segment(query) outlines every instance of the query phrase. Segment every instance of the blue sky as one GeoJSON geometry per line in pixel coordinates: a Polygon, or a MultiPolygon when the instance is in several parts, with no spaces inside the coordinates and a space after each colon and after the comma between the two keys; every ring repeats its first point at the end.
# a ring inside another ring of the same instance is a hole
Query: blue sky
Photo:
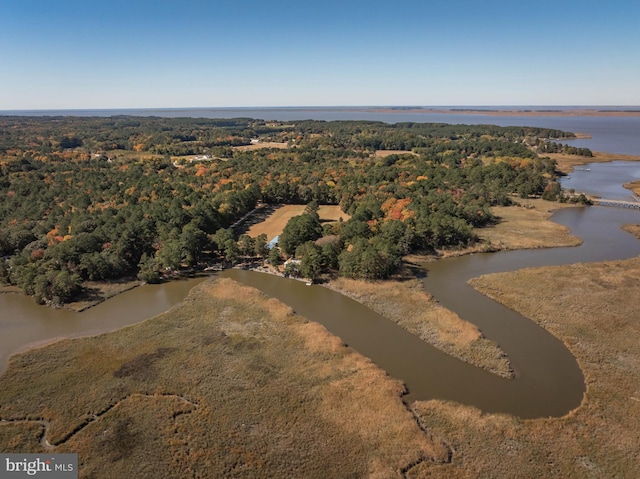
{"type": "Polygon", "coordinates": [[[625,0],[558,0],[554,1],[454,0],[340,1],[156,0],[0,0],[0,110],[21,109],[271,106],[394,105],[640,105],[640,2],[625,0]]]}

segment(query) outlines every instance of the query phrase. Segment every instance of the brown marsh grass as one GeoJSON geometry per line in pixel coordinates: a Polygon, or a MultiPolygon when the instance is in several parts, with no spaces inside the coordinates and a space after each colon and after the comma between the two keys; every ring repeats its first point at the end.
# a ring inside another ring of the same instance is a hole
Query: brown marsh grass
{"type": "Polygon", "coordinates": [[[329,287],[358,301],[385,317],[393,321],[431,345],[450,355],[503,377],[512,378],[514,374],[507,356],[496,343],[484,337],[478,328],[473,324],[463,320],[455,313],[439,305],[435,299],[423,289],[422,284],[419,280],[387,281],[370,282],[339,278],[331,281],[329,287]]]}
{"type": "Polygon", "coordinates": [[[635,181],[623,184],[624,187],[632,191],[634,195],[639,195],[640,197],[640,180],[636,181],[635,181]]]}
{"type": "Polygon", "coordinates": [[[640,477],[640,350],[637,345],[640,334],[640,316],[638,300],[640,296],[640,257],[622,261],[527,269],[515,272],[490,275],[472,280],[471,284],[482,292],[535,321],[563,340],[577,358],[586,378],[587,389],[582,405],[564,418],[521,420],[505,415],[485,414],[473,408],[440,401],[419,402],[413,406],[422,423],[433,432],[446,438],[453,452],[452,463],[435,467],[425,463],[413,469],[410,477],[495,478],[635,478],[640,477]]]}
{"type": "Polygon", "coordinates": [[[575,236],[571,235],[570,230],[566,227],[550,220],[554,210],[565,206],[555,202],[551,202],[540,199],[520,200],[520,206],[498,207],[493,207],[492,211],[498,218],[497,224],[488,227],[476,229],[475,233],[483,240],[484,244],[495,250],[510,249],[523,249],[576,246],[581,244],[581,240],[575,236]]]}
{"type": "Polygon", "coordinates": [[[629,232],[633,234],[639,239],[640,239],[640,224],[630,224],[628,225],[624,225],[623,228],[624,229],[629,232]]]}
{"type": "Polygon", "coordinates": [[[7,452],[78,452],[81,477],[215,477],[342,478],[347,477],[400,478],[408,468],[424,461],[445,462],[450,452],[442,442],[425,433],[400,398],[404,386],[365,358],[347,348],[321,326],[294,315],[289,307],[226,278],[197,285],[184,302],[166,313],[139,324],[99,336],[62,341],[14,356],[0,382],[0,450],[7,452]]]}
{"type": "Polygon", "coordinates": [[[64,308],[77,312],[81,312],[98,304],[116,295],[142,285],[140,281],[133,279],[123,279],[119,280],[100,282],[93,282],[87,281],[82,284],[83,292],[76,298],[72,302],[64,304],[64,308]]]}

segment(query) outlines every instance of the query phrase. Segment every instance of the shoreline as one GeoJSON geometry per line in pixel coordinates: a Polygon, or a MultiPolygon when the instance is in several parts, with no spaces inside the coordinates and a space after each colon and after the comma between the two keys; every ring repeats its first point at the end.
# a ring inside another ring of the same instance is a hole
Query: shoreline
{"type": "Polygon", "coordinates": [[[501,116],[561,117],[640,117],[640,110],[631,109],[625,110],[575,109],[577,108],[539,110],[529,109],[483,109],[463,108],[459,109],[443,108],[418,108],[408,107],[406,108],[353,108],[352,111],[361,111],[375,113],[407,113],[411,114],[420,113],[426,113],[456,115],[501,116]]]}
{"type": "Polygon", "coordinates": [[[575,166],[580,166],[592,163],[604,163],[618,161],[640,161],[640,155],[635,155],[619,154],[593,151],[593,156],[591,157],[573,155],[569,155],[558,153],[549,153],[542,155],[538,155],[542,158],[547,157],[556,160],[558,171],[564,174],[572,173],[575,166]]]}

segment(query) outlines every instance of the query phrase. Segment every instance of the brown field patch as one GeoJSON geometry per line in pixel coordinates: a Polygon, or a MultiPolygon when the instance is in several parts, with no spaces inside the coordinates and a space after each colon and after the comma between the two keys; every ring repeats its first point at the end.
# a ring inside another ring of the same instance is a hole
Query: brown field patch
{"type": "Polygon", "coordinates": [[[268,148],[285,149],[289,148],[288,143],[274,142],[261,142],[259,143],[232,147],[233,150],[242,151],[250,151],[268,148]]]}
{"type": "Polygon", "coordinates": [[[407,154],[416,155],[414,152],[406,150],[376,150],[375,155],[375,157],[379,158],[383,158],[392,155],[400,155],[407,154]]]}
{"type": "MultiPolygon", "coordinates": [[[[269,241],[280,234],[287,223],[293,217],[302,214],[307,206],[303,205],[277,205],[270,208],[267,213],[268,215],[264,220],[250,226],[247,231],[250,236],[255,237],[262,233],[266,234],[269,241]]],[[[351,217],[342,211],[338,205],[320,205],[318,212],[321,222],[333,222],[338,221],[341,217],[345,222],[351,217]]]]}

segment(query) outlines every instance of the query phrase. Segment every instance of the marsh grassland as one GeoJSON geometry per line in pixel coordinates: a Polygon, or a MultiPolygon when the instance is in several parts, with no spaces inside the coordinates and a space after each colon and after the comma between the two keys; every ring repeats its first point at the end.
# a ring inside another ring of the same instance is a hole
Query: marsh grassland
{"type": "Polygon", "coordinates": [[[14,356],[0,383],[0,451],[24,451],[78,452],[80,460],[80,477],[270,477],[287,478],[402,477],[403,472],[424,461],[445,462],[450,450],[439,440],[425,433],[400,398],[404,387],[365,358],[347,348],[321,326],[293,314],[287,306],[226,278],[196,286],[185,301],[166,313],[136,325],[96,337],[67,340],[14,356]]]}
{"type": "Polygon", "coordinates": [[[640,478],[640,351],[637,346],[640,335],[640,317],[637,300],[640,296],[640,257],[629,260],[567,266],[535,268],[486,276],[472,280],[471,284],[485,294],[530,318],[563,340],[577,358],[586,378],[587,389],[582,405],[564,418],[552,419],[522,420],[504,415],[484,414],[476,409],[440,401],[418,402],[414,408],[423,424],[427,424],[433,433],[446,438],[453,451],[452,462],[438,467],[422,464],[412,471],[415,477],[444,477],[459,478],[488,477],[505,478],[509,477],[532,478],[546,477],[579,478],[640,478]]]}
{"type": "Polygon", "coordinates": [[[572,172],[574,167],[590,163],[598,163],[609,162],[618,160],[623,161],[640,161],[640,155],[631,155],[602,152],[594,152],[592,157],[581,156],[577,155],[572,155],[557,153],[545,153],[544,155],[549,157],[557,161],[557,165],[559,172],[568,173],[572,172]]]}
{"type": "Polygon", "coordinates": [[[513,378],[514,374],[507,356],[496,343],[484,337],[479,329],[471,323],[463,320],[455,313],[443,307],[423,289],[422,283],[417,279],[397,281],[364,282],[343,278],[339,278],[329,283],[331,288],[360,302],[381,315],[393,321],[431,345],[452,356],[506,378],[513,378]]]}
{"type": "MultiPolygon", "coordinates": [[[[62,341],[14,356],[0,381],[0,450],[7,452],[78,452],[81,478],[145,477],[332,478],[464,478],[491,477],[640,478],[640,354],[636,344],[640,333],[640,257],[629,260],[532,269],[486,276],[471,281],[478,290],[537,322],[565,342],[578,359],[588,385],[582,405],[564,418],[523,420],[508,415],[486,414],[474,408],[444,401],[418,401],[407,407],[402,401],[403,385],[318,325],[294,314],[290,308],[230,279],[209,280],[193,289],[185,301],[166,313],[121,330],[93,337],[62,341]]],[[[353,297],[439,348],[499,374],[509,375],[508,360],[473,326],[437,304],[421,287],[420,281],[406,277],[390,282],[334,281],[330,286],[353,297]]],[[[503,221],[483,231],[485,243],[502,248],[525,247],[521,239],[542,231],[527,247],[560,246],[580,243],[563,228],[548,221],[550,203],[535,201],[497,213],[503,221]]],[[[640,225],[627,225],[626,229],[640,237],[640,225]]]]}
{"type": "Polygon", "coordinates": [[[571,234],[568,228],[550,220],[553,211],[561,207],[579,207],[539,199],[520,200],[520,206],[500,207],[493,207],[492,211],[498,218],[497,225],[475,230],[476,234],[482,239],[484,244],[495,250],[509,249],[507,250],[577,246],[582,242],[579,238],[571,234]]]}

